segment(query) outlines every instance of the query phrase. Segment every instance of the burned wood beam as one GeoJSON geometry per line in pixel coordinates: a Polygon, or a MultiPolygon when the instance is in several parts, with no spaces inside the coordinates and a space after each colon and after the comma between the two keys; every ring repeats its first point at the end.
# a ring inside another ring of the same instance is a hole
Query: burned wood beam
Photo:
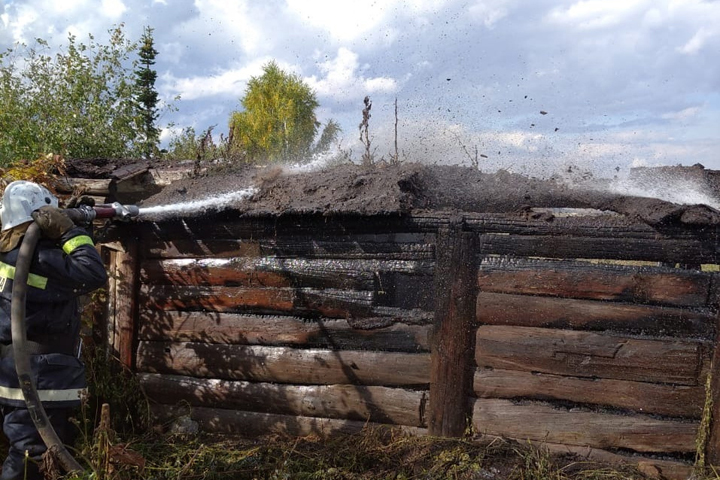
{"type": "Polygon", "coordinates": [[[699,423],[656,419],[647,416],[635,415],[618,415],[588,411],[572,411],[556,408],[540,403],[516,404],[508,400],[494,399],[479,399],[474,402],[473,424],[478,432],[516,439],[520,441],[528,440],[605,449],[623,449],[647,453],[688,453],[695,452],[695,439],[699,423]]]}
{"type": "Polygon", "coordinates": [[[374,242],[364,242],[341,238],[322,240],[298,237],[293,239],[273,238],[259,238],[251,240],[233,239],[198,239],[179,236],[171,240],[159,240],[149,239],[143,242],[144,255],[151,258],[183,258],[203,256],[225,257],[254,256],[286,258],[315,258],[385,260],[432,260],[434,256],[434,244],[396,243],[389,239],[386,243],[374,242]]]}
{"type": "Polygon", "coordinates": [[[477,234],[462,231],[462,225],[458,223],[438,232],[435,278],[435,319],[431,345],[432,359],[430,377],[430,388],[431,394],[428,415],[428,427],[431,435],[461,437],[467,429],[466,400],[472,390],[472,353],[474,349],[473,328],[475,324],[475,317],[477,266],[477,234]]]}
{"type": "MultiPolygon", "coordinates": [[[[249,412],[216,408],[208,408],[198,407],[189,412],[182,408],[178,408],[174,405],[154,405],[151,410],[155,418],[165,423],[180,415],[189,413],[192,420],[196,421],[204,432],[220,434],[237,434],[245,436],[260,436],[272,434],[276,434],[298,436],[317,435],[327,438],[340,434],[345,435],[358,433],[367,428],[378,428],[386,425],[362,421],[343,420],[315,417],[249,412]]],[[[427,429],[413,427],[393,426],[392,429],[411,435],[427,435],[427,429]]]]}
{"type": "Polygon", "coordinates": [[[709,309],[686,309],[671,307],[604,302],[597,301],[482,292],[478,295],[477,318],[479,324],[561,328],[584,330],[607,330],[647,335],[668,336],[700,337],[709,341],[714,338],[715,326],[714,313],[709,309]]]}
{"type": "Polygon", "coordinates": [[[713,274],[662,267],[593,264],[589,262],[566,260],[546,260],[511,257],[485,257],[481,263],[477,286],[484,292],[555,296],[572,298],[697,307],[707,304],[713,274]]]}
{"type": "Polygon", "coordinates": [[[314,347],[348,350],[367,350],[421,352],[429,351],[430,325],[416,325],[392,322],[387,327],[385,322],[354,329],[358,322],[350,322],[344,319],[303,319],[298,317],[245,315],[228,313],[165,311],[159,312],[144,310],[140,313],[138,339],[144,341],[198,342],[259,345],[314,347]]]}
{"type": "Polygon", "coordinates": [[[194,407],[207,407],[289,415],[342,419],[421,427],[425,426],[424,413],[428,392],[378,386],[334,385],[290,385],[214,379],[202,379],[184,376],[151,374],[139,374],[138,379],[144,391],[154,402],[171,404],[183,401],[194,407]]]}
{"type": "Polygon", "coordinates": [[[111,179],[80,179],[65,177],[58,177],[56,180],[56,187],[59,192],[66,193],[72,193],[79,192],[90,195],[102,196],[105,197],[110,193],[110,185],[112,181],[111,179]]]}
{"type": "Polygon", "coordinates": [[[334,351],[319,349],[299,349],[280,347],[225,345],[193,343],[149,342],[139,342],[137,357],[137,368],[139,372],[176,374],[206,378],[213,378],[294,384],[341,384],[395,386],[410,386],[426,388],[429,383],[430,355],[425,353],[372,352],[368,351],[334,351]]]}
{"type": "Polygon", "coordinates": [[[475,359],[479,368],[492,368],[572,376],[663,383],[694,386],[703,384],[708,365],[707,353],[699,343],[685,340],[651,340],[575,331],[525,327],[493,326],[478,327],[475,359]]]}
{"type": "Polygon", "coordinates": [[[475,394],[481,398],[527,399],[568,402],[630,410],[640,413],[700,419],[705,401],[705,389],[703,385],[689,386],[663,384],[596,378],[587,378],[497,369],[478,369],[475,374],[474,383],[475,394]]]}
{"type": "Polygon", "coordinates": [[[663,239],[616,237],[610,238],[564,236],[566,235],[551,236],[482,234],[481,239],[482,245],[481,254],[511,255],[536,257],[582,259],[605,259],[664,262],[691,264],[706,264],[719,263],[720,259],[715,242],[706,242],[690,239],[663,239]]]}

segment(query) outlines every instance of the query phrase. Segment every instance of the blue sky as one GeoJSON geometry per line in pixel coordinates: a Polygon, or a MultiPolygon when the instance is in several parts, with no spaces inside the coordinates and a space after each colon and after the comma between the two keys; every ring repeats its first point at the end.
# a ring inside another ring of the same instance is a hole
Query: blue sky
{"type": "Polygon", "coordinates": [[[362,150],[358,133],[363,98],[368,94],[373,102],[370,132],[378,157],[393,150],[394,100],[398,102],[398,144],[405,160],[468,164],[477,146],[481,169],[504,168],[538,175],[561,171],[626,172],[631,166],[697,164],[720,170],[720,1],[642,0],[523,1],[517,0],[354,0],[99,0],[4,0],[0,9],[0,48],[42,37],[56,47],[66,44],[68,31],[84,42],[90,32],[102,41],[110,27],[124,22],[127,36],[138,40],[144,26],[152,26],[159,55],[157,88],[165,100],[180,95],[176,112],[164,116],[160,123],[194,127],[198,132],[214,124],[216,132],[225,132],[231,111],[237,110],[248,80],[270,60],[302,77],[315,91],[320,104],[319,120],[336,119],[343,128],[342,146],[358,157],[362,150]]]}

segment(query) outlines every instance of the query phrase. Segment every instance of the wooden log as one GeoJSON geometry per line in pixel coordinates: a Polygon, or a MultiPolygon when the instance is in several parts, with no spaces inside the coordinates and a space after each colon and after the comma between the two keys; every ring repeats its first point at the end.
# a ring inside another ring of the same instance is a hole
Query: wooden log
{"type": "Polygon", "coordinates": [[[480,292],[477,301],[477,317],[478,323],[492,325],[508,325],[596,330],[609,330],[648,335],[677,337],[682,336],[712,339],[715,331],[715,322],[710,309],[696,309],[692,310],[670,307],[602,302],[590,300],[580,300],[480,292]]]}
{"type": "MultiPolygon", "coordinates": [[[[618,237],[634,239],[664,240],[669,239],[709,239],[716,233],[716,227],[708,228],[701,232],[680,224],[672,225],[654,226],[637,219],[622,215],[613,214],[601,216],[555,216],[550,222],[544,218],[533,218],[524,213],[485,213],[463,212],[463,219],[468,230],[496,234],[526,236],[567,236],[597,238],[613,238],[618,237]]],[[[418,221],[427,224],[439,222],[439,215],[435,212],[427,214],[418,214],[412,216],[418,221]],[[419,217],[426,217],[423,222],[419,217]]]]}
{"type": "Polygon", "coordinates": [[[107,196],[110,192],[111,179],[86,179],[80,178],[58,177],[56,180],[56,187],[59,192],[66,193],[70,193],[81,192],[88,195],[107,196]]]}
{"type": "Polygon", "coordinates": [[[291,258],[301,257],[312,258],[358,259],[407,260],[432,260],[434,256],[434,244],[397,243],[389,235],[377,234],[387,237],[386,243],[374,241],[340,237],[320,240],[312,237],[282,238],[261,238],[254,240],[216,238],[189,238],[185,235],[169,240],[150,240],[143,242],[144,254],[150,258],[188,258],[203,255],[218,257],[252,256],[253,254],[266,257],[291,258]]]}
{"type": "Polygon", "coordinates": [[[669,453],[689,453],[695,451],[695,439],[699,423],[664,420],[638,415],[618,415],[588,411],[575,411],[555,408],[541,403],[515,404],[509,400],[493,399],[479,399],[474,402],[473,424],[476,431],[523,441],[527,440],[605,449],[625,449],[638,452],[669,453]]]}
{"type": "MultiPolygon", "coordinates": [[[[693,465],[683,461],[663,460],[656,458],[637,455],[624,455],[609,451],[585,446],[579,446],[551,443],[544,441],[527,441],[531,447],[550,454],[567,456],[569,455],[577,457],[587,463],[600,463],[600,469],[612,465],[619,467],[628,466],[635,466],[643,474],[650,478],[662,480],[688,480],[694,471],[693,465]]],[[[490,435],[483,435],[479,437],[480,441],[489,445],[495,445],[506,440],[501,437],[490,435]]]]}
{"type": "Polygon", "coordinates": [[[245,315],[228,313],[165,311],[160,313],[153,311],[144,310],[139,313],[139,326],[138,339],[152,341],[227,343],[258,345],[291,346],[328,348],[342,350],[374,350],[420,352],[430,351],[429,338],[431,326],[389,322],[370,324],[361,324],[356,328],[358,321],[349,322],[345,319],[304,319],[297,317],[245,315]]]}
{"type": "Polygon", "coordinates": [[[345,351],[334,351],[318,349],[296,349],[284,347],[218,345],[199,343],[140,342],[138,348],[137,371],[152,373],[166,373],[208,378],[296,384],[334,384],[347,383],[357,385],[412,386],[426,387],[429,381],[430,355],[425,353],[414,354],[391,352],[345,351]]]}
{"type": "Polygon", "coordinates": [[[426,391],[417,391],[379,386],[330,385],[290,385],[211,379],[201,379],[184,376],[149,374],[139,374],[138,379],[148,397],[158,403],[170,404],[184,401],[194,407],[224,408],[245,411],[375,422],[380,423],[421,427],[425,425],[424,414],[428,395],[426,391]]]}
{"type": "Polygon", "coordinates": [[[587,299],[697,307],[707,304],[712,274],[689,271],[671,268],[641,267],[593,264],[588,262],[539,260],[533,259],[498,257],[490,257],[483,260],[478,277],[478,287],[485,292],[554,296],[587,299]]]}
{"type": "Polygon", "coordinates": [[[432,310],[432,284],[429,280],[433,270],[432,262],[364,260],[291,259],[234,257],[233,258],[149,260],[144,262],[141,272],[141,282],[152,284],[161,284],[214,286],[269,287],[296,287],[359,290],[374,290],[378,304],[403,308],[420,308],[432,310]]]}
{"type": "Polygon", "coordinates": [[[201,430],[208,433],[241,435],[247,437],[256,437],[272,435],[306,436],[313,435],[329,438],[339,435],[357,434],[365,429],[382,428],[387,428],[410,435],[423,435],[427,433],[426,429],[412,427],[390,426],[360,421],[332,419],[287,415],[198,407],[189,412],[181,408],[177,408],[167,405],[154,405],[151,411],[156,419],[165,423],[175,418],[180,414],[189,414],[192,420],[198,422],[201,430]]]}
{"type": "Polygon", "coordinates": [[[709,422],[707,429],[707,438],[704,447],[704,452],[707,464],[715,466],[720,466],[720,373],[718,369],[720,366],[720,332],[719,332],[714,345],[709,376],[708,400],[709,404],[707,413],[709,422]]]}
{"type": "MultiPolygon", "coordinates": [[[[357,267],[364,262],[346,262],[331,260],[285,259],[269,258],[249,258],[238,257],[223,259],[188,259],[150,260],[143,263],[141,274],[141,279],[144,283],[186,285],[212,285],[266,287],[290,287],[295,286],[340,288],[369,290],[375,287],[375,273],[371,270],[357,267]]],[[[387,262],[394,265],[399,262],[387,262]]]]}
{"type": "Polygon", "coordinates": [[[596,334],[596,333],[526,327],[481,326],[477,332],[476,363],[481,368],[492,368],[573,376],[665,383],[694,386],[701,384],[707,369],[706,355],[699,343],[690,341],[672,340],[651,340],[596,334]]]}
{"type": "Polygon", "coordinates": [[[501,235],[481,235],[481,254],[511,255],[563,259],[606,259],[697,264],[720,263],[720,258],[713,242],[705,242],[689,239],[639,239],[622,237],[606,238],[598,238],[563,236],[501,235]]]}
{"type": "Polygon", "coordinates": [[[428,416],[428,427],[431,435],[440,436],[461,437],[467,429],[466,399],[471,391],[472,381],[472,353],[474,348],[472,331],[475,323],[475,309],[477,266],[476,258],[477,235],[462,231],[462,224],[456,224],[438,231],[435,282],[435,318],[431,346],[432,357],[430,376],[430,389],[431,395],[428,416]]]}
{"type": "Polygon", "coordinates": [[[608,379],[569,377],[556,375],[507,370],[477,369],[474,379],[474,393],[481,398],[525,399],[566,401],[630,410],[641,413],[676,417],[701,418],[706,392],[702,385],[694,386],[671,385],[608,379]]]}
{"type": "MultiPolygon", "coordinates": [[[[394,233],[398,241],[407,239],[408,235],[427,234],[431,237],[440,228],[458,220],[457,212],[434,211],[406,214],[366,215],[337,214],[327,215],[317,213],[297,214],[285,211],[281,217],[261,212],[257,214],[249,212],[239,221],[236,212],[222,211],[212,215],[213,221],[209,222],[206,216],[199,218],[172,219],[162,222],[162,228],[151,229],[158,240],[171,240],[188,233],[195,238],[240,238],[244,239],[269,237],[291,231],[299,235],[304,232],[312,235],[366,234],[370,232],[394,233]]],[[[664,225],[661,230],[638,220],[620,215],[609,215],[602,218],[594,217],[556,217],[551,221],[529,218],[525,213],[487,213],[463,212],[461,220],[467,230],[482,233],[540,236],[567,236],[596,238],[616,238],[643,239],[652,241],[678,239],[712,243],[717,234],[717,228],[689,229],[682,225],[664,225]]],[[[429,243],[431,239],[418,243],[429,243]]]]}
{"type": "Polygon", "coordinates": [[[325,289],[321,290],[298,288],[257,288],[221,287],[174,286],[170,285],[149,286],[145,285],[141,287],[141,301],[144,307],[153,310],[180,310],[226,312],[285,313],[313,315],[334,318],[365,317],[373,315],[374,293],[370,291],[354,291],[325,289]]]}
{"type": "Polygon", "coordinates": [[[207,214],[201,217],[186,217],[182,219],[168,219],[155,224],[146,224],[142,226],[147,241],[160,242],[189,237],[196,240],[213,239],[237,239],[248,240],[262,238],[272,238],[285,235],[290,232],[296,237],[309,236],[323,240],[342,237],[348,238],[360,236],[359,239],[372,240],[375,232],[391,236],[384,237],[391,243],[433,243],[437,229],[442,224],[447,224],[447,216],[415,219],[411,216],[398,214],[376,215],[330,215],[314,213],[298,214],[286,211],[280,216],[263,212],[247,212],[239,219],[236,211],[221,211],[207,214]],[[210,214],[212,221],[207,221],[210,214]]]}
{"type": "Polygon", "coordinates": [[[132,369],[134,357],[134,340],[135,320],[137,316],[137,278],[138,272],[137,243],[131,240],[122,243],[125,250],[115,250],[109,276],[112,280],[110,301],[111,305],[112,319],[109,323],[112,330],[110,337],[111,353],[118,358],[121,364],[132,369]]]}

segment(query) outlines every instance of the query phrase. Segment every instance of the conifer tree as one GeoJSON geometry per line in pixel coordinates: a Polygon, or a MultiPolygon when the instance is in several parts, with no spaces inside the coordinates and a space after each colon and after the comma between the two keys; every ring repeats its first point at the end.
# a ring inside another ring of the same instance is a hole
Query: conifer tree
{"type": "Polygon", "coordinates": [[[152,67],[158,52],[154,47],[153,29],[146,26],[140,42],[138,67],[135,71],[136,100],[139,113],[140,150],[145,158],[151,158],[157,154],[160,132],[155,123],[158,117],[158,93],[155,87],[157,73],[152,67]]]}

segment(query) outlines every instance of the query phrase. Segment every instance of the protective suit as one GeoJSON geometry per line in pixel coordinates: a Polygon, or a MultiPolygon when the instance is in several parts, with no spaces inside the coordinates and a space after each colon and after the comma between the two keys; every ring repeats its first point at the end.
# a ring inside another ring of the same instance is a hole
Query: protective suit
{"type": "Polygon", "coordinates": [[[79,357],[80,313],[78,297],[106,284],[107,274],[89,233],[83,228],[76,226],[58,206],[57,199],[43,187],[30,182],[13,182],[5,189],[0,210],[2,229],[0,233],[0,411],[3,416],[3,430],[10,443],[9,453],[3,465],[0,480],[35,479],[42,480],[38,465],[46,448],[29,415],[18,382],[12,350],[11,323],[11,298],[15,268],[22,237],[33,220],[37,222],[42,234],[31,263],[26,302],[26,322],[28,347],[39,396],[49,418],[59,437],[66,443],[71,441],[74,427],[69,424],[68,419],[74,407],[79,406],[81,397],[86,388],[85,367],[79,357]],[[26,450],[30,460],[25,459],[26,450]]]}

